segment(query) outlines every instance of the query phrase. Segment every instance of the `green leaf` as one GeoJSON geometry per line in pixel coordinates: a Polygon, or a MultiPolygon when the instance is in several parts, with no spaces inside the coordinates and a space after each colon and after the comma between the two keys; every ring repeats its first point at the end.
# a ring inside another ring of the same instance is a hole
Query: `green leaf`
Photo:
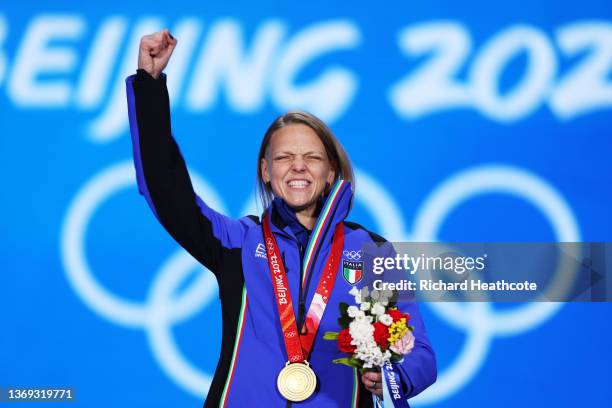
{"type": "Polygon", "coordinates": [[[414,331],[415,327],[416,326],[410,325],[407,326],[407,327],[411,332],[414,331]]]}
{"type": "Polygon", "coordinates": [[[339,334],[338,332],[325,332],[323,338],[323,339],[328,340],[338,340],[339,334]]]}
{"type": "Polygon", "coordinates": [[[344,302],[340,302],[339,307],[341,317],[342,316],[346,316],[348,315],[347,310],[349,306],[348,304],[344,302]]]}
{"type": "Polygon", "coordinates": [[[399,361],[402,357],[403,359],[403,355],[396,353],[392,351],[391,352],[391,360],[394,361],[399,361]]]}
{"type": "Polygon", "coordinates": [[[348,358],[342,358],[333,360],[332,362],[336,364],[342,364],[346,365],[350,367],[359,368],[361,368],[362,364],[360,360],[350,357],[346,357],[348,358]]]}
{"type": "Polygon", "coordinates": [[[347,315],[347,316],[343,316],[338,319],[338,322],[341,328],[344,329],[348,328],[350,323],[352,319],[347,315]]]}

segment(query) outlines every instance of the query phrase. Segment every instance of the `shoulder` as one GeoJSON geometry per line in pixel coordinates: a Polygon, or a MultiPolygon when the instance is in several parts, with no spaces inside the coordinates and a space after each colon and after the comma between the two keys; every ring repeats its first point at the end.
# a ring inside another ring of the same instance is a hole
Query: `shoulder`
{"type": "Polygon", "coordinates": [[[363,239],[368,239],[374,242],[380,244],[388,242],[384,237],[374,232],[367,229],[360,224],[349,221],[344,221],[345,226],[347,230],[346,233],[350,233],[351,235],[355,235],[359,237],[363,237],[363,239]]]}
{"type": "Polygon", "coordinates": [[[258,216],[254,215],[248,215],[241,218],[241,221],[245,222],[248,225],[253,226],[257,226],[261,224],[260,219],[258,216]]]}
{"type": "Polygon", "coordinates": [[[254,228],[258,228],[261,226],[261,222],[260,217],[259,217],[255,215],[248,215],[241,217],[238,221],[242,224],[243,228],[248,231],[249,230],[254,228]]]}

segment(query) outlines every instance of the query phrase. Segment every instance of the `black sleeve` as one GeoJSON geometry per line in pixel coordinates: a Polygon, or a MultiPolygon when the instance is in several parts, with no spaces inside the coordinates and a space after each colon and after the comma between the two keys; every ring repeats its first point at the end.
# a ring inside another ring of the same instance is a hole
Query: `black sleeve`
{"type": "Polygon", "coordinates": [[[139,191],[146,199],[159,221],[178,243],[200,262],[212,271],[218,273],[224,249],[240,248],[245,226],[243,222],[227,218],[208,207],[194,192],[185,162],[173,137],[171,130],[169,99],[165,74],[156,79],[143,70],[138,70],[136,75],[131,76],[126,80],[130,126],[139,191]]]}

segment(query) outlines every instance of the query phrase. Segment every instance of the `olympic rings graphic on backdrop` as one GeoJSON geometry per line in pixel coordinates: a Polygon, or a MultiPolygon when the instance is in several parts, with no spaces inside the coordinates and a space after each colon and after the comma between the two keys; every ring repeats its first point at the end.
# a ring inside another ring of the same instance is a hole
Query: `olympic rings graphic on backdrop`
{"type": "MultiPolygon", "coordinates": [[[[199,398],[205,394],[211,383],[211,376],[193,365],[183,356],[172,335],[172,326],[191,317],[216,298],[217,285],[213,275],[182,249],[177,250],[160,268],[156,274],[145,301],[140,302],[124,299],[110,292],[99,283],[88,264],[84,246],[88,226],[98,207],[119,191],[136,186],[132,161],[125,161],[112,166],[92,178],[78,193],[68,208],[61,230],[61,258],[70,284],[81,301],[103,318],[126,327],[144,329],[154,356],[162,368],[175,383],[199,398]],[[198,275],[189,288],[182,291],[180,297],[173,294],[194,271],[198,275]]],[[[519,168],[507,166],[480,166],[463,171],[451,177],[436,188],[425,200],[416,214],[412,230],[408,231],[401,211],[392,197],[380,183],[361,170],[355,173],[361,191],[367,191],[367,195],[356,194],[355,199],[373,218],[380,232],[391,241],[434,241],[445,218],[461,203],[476,196],[493,192],[509,194],[525,200],[541,211],[548,218],[559,241],[573,242],[580,241],[580,231],[570,207],[554,188],[537,176],[519,168]]],[[[423,405],[438,402],[449,397],[470,381],[482,364],[494,337],[515,335],[531,329],[551,317],[563,305],[558,303],[530,303],[514,309],[501,312],[495,311],[489,303],[478,302],[464,303],[435,303],[427,303],[436,314],[451,326],[467,333],[466,341],[456,359],[442,371],[434,385],[411,401],[423,405]]],[[[227,215],[222,201],[213,188],[194,172],[190,171],[195,190],[212,207],[227,215]]],[[[255,196],[251,195],[243,208],[242,214],[258,213],[255,196]]],[[[358,253],[347,253],[347,257],[359,257],[358,253]]]]}
{"type": "MultiPolygon", "coordinates": [[[[217,289],[216,281],[211,273],[201,273],[206,269],[181,248],[160,268],[153,283],[146,302],[140,303],[123,299],[111,293],[101,286],[89,267],[84,250],[85,235],[87,227],[97,208],[114,194],[126,188],[133,188],[135,184],[133,163],[125,161],[108,169],[93,178],[77,195],[70,206],[62,229],[61,244],[62,262],[72,288],[84,303],[101,316],[120,325],[128,327],[145,329],[155,357],[171,378],[187,390],[200,395],[210,387],[211,379],[210,375],[203,374],[182,356],[172,338],[170,326],[189,318],[216,297],[217,289]],[[197,280],[178,298],[172,294],[193,270],[200,272],[197,280]]],[[[194,186],[210,204],[221,211],[226,211],[221,201],[212,188],[198,177],[195,172],[191,174],[194,186]]]]}
{"type": "MultiPolygon", "coordinates": [[[[450,178],[427,197],[417,212],[413,228],[412,240],[428,242],[437,240],[436,234],[445,219],[453,209],[463,202],[475,196],[492,192],[509,194],[525,200],[541,211],[550,221],[558,241],[565,242],[576,242],[581,240],[579,228],[571,210],[563,198],[547,183],[536,176],[518,168],[507,166],[481,166],[463,172],[450,178]]],[[[438,402],[457,391],[473,376],[487,353],[492,336],[518,334],[531,329],[552,316],[561,307],[563,303],[529,303],[516,309],[504,312],[495,312],[489,303],[480,302],[464,303],[452,303],[435,302],[427,304],[432,310],[452,326],[459,329],[469,331],[469,336],[462,352],[457,360],[443,374],[434,385],[411,401],[422,404],[438,402]]]]}

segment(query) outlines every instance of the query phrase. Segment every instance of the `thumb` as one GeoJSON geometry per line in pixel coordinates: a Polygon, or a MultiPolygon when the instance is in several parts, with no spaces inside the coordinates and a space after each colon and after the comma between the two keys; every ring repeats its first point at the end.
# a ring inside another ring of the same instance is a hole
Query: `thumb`
{"type": "Polygon", "coordinates": [[[171,51],[173,50],[177,43],[177,39],[170,33],[168,29],[165,29],[164,31],[164,35],[168,45],[168,47],[170,50],[171,51]]]}

